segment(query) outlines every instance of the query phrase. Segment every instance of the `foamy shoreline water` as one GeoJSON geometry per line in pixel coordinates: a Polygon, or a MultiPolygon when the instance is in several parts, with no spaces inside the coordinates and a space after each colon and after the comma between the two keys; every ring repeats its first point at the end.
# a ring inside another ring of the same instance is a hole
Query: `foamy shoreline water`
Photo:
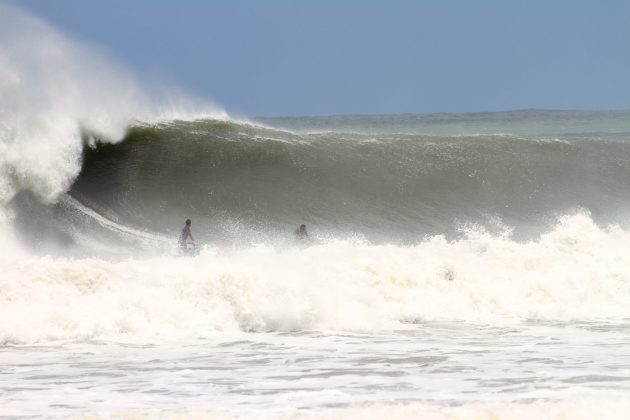
{"type": "Polygon", "coordinates": [[[625,412],[611,409],[611,404],[621,410],[630,391],[630,357],[624,349],[630,344],[628,323],[528,323],[504,327],[461,323],[424,323],[407,326],[405,330],[364,333],[318,332],[288,333],[218,333],[206,338],[180,340],[169,343],[142,343],[85,342],[5,347],[1,349],[3,402],[0,415],[12,416],[148,418],[153,417],[195,418],[199,416],[211,418],[346,418],[359,417],[378,418],[388,412],[395,418],[411,418],[418,416],[433,418],[522,418],[541,415],[545,418],[572,418],[590,413],[622,418],[625,412]]]}
{"type": "MultiPolygon", "coordinates": [[[[628,404],[620,401],[627,399],[629,395],[619,394],[614,398],[581,398],[571,401],[552,403],[547,402],[530,404],[473,404],[459,407],[437,408],[420,404],[398,405],[369,405],[361,408],[349,409],[332,409],[317,413],[300,413],[276,415],[270,415],[262,413],[248,413],[236,415],[208,412],[195,412],[177,411],[160,414],[160,417],[177,420],[190,418],[211,420],[236,419],[322,420],[343,419],[381,419],[385,418],[397,420],[415,419],[442,420],[460,420],[531,419],[562,419],[589,420],[594,418],[619,419],[627,419],[628,404]]],[[[141,419],[154,418],[156,413],[121,412],[104,415],[91,414],[70,417],[76,419],[94,420],[101,419],[141,419]]]]}

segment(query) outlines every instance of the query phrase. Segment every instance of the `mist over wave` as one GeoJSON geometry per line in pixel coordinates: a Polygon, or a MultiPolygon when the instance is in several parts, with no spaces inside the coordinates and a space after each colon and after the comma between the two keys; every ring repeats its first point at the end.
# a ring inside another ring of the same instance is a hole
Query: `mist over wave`
{"type": "Polygon", "coordinates": [[[5,203],[21,190],[29,190],[45,201],[51,202],[68,189],[81,169],[81,155],[85,143],[95,136],[102,142],[116,142],[122,140],[130,123],[137,120],[153,121],[187,115],[226,118],[225,113],[217,109],[199,107],[179,94],[157,97],[139,83],[133,75],[98,49],[69,38],[46,23],[12,6],[0,4],[0,202],[5,203]]]}

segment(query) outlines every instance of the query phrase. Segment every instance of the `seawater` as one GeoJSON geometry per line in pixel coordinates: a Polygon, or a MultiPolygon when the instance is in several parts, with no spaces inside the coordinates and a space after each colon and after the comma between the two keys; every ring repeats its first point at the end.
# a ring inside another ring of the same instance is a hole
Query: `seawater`
{"type": "Polygon", "coordinates": [[[382,246],[342,242],[281,250],[266,246],[237,250],[206,249],[196,258],[161,257],[114,262],[97,259],[67,259],[29,256],[3,263],[1,318],[2,415],[108,416],[259,417],[319,418],[391,415],[400,418],[476,418],[537,416],[576,417],[605,412],[622,419],[622,412],[607,412],[627,398],[630,375],[630,358],[626,349],[630,337],[628,275],[630,238],[624,231],[599,229],[587,216],[575,216],[535,242],[524,243],[483,235],[452,242],[437,237],[414,247],[382,246]]]}
{"type": "Polygon", "coordinates": [[[123,343],[104,341],[12,347],[2,349],[3,403],[0,416],[58,415],[80,417],[86,414],[138,418],[155,416],[225,418],[236,416],[246,418],[271,417],[296,418],[380,418],[387,415],[396,418],[590,418],[594,417],[624,418],[629,388],[628,377],[630,361],[626,348],[630,343],[629,324],[605,322],[563,323],[530,322],[515,326],[498,326],[451,322],[426,322],[402,325],[398,330],[363,333],[326,332],[223,334],[177,342],[123,343]]]}
{"type": "Polygon", "coordinates": [[[14,7],[0,5],[0,379],[0,416],[9,418],[58,417],[81,418],[627,418],[630,374],[630,228],[630,120],[628,111],[560,111],[528,110],[499,113],[234,119],[217,107],[191,100],[176,92],[159,97],[117,64],[14,7]],[[179,256],[176,239],[184,219],[193,218],[193,231],[204,243],[199,256],[179,256]],[[306,222],[312,241],[296,244],[291,231],[306,222]]]}

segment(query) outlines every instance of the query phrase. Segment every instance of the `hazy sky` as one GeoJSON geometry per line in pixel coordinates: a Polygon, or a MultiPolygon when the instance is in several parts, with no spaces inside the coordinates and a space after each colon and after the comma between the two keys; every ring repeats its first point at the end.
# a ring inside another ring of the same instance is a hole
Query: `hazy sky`
{"type": "Polygon", "coordinates": [[[30,11],[71,36],[103,47],[142,77],[174,84],[200,97],[211,99],[232,112],[250,115],[285,115],[415,113],[484,111],[530,108],[630,109],[630,1],[601,0],[547,1],[471,0],[362,1],[238,0],[211,1],[201,0],[3,0],[30,11]]]}

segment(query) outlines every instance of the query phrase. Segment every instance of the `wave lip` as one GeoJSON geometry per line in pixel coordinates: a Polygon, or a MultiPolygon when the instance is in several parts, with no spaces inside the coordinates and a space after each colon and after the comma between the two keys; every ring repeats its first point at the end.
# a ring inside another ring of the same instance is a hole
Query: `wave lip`
{"type": "Polygon", "coordinates": [[[181,94],[155,95],[138,81],[134,75],[102,51],[74,40],[42,21],[12,6],[0,4],[0,203],[6,203],[20,191],[29,190],[50,203],[68,189],[80,171],[82,152],[85,143],[96,137],[101,142],[117,142],[123,139],[129,126],[136,120],[153,122],[181,118],[195,118],[208,117],[228,119],[227,114],[214,106],[198,104],[181,94]]]}

